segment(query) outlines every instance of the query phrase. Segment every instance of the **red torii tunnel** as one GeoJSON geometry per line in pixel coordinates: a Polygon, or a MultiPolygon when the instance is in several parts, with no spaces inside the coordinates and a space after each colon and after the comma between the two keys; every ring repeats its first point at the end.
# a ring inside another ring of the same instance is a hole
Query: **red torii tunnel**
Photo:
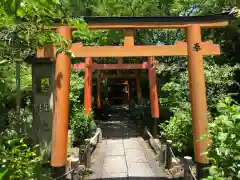
{"type": "MultiPolygon", "coordinates": [[[[201,37],[201,28],[216,28],[228,26],[228,20],[234,17],[226,13],[208,16],[176,17],[84,17],[84,20],[87,22],[89,29],[120,29],[125,30],[124,46],[85,46],[80,43],[73,43],[69,49],[74,53],[77,58],[81,57],[85,58],[85,64],[74,65],[85,69],[85,111],[86,115],[91,109],[91,97],[92,73],[93,69],[129,69],[131,68],[148,69],[150,89],[150,97],[152,112],[152,116],[158,118],[159,116],[158,101],[156,81],[156,72],[154,62],[154,56],[188,56],[188,61],[189,86],[190,90],[192,113],[192,123],[194,142],[195,159],[197,163],[197,175],[199,180],[201,177],[201,169],[208,164],[207,156],[200,154],[206,151],[209,142],[207,139],[200,142],[200,136],[207,133],[206,126],[208,122],[207,113],[206,92],[204,76],[203,60],[203,56],[212,55],[220,55],[220,45],[214,44],[210,41],[202,42],[201,37]],[[178,42],[174,45],[146,46],[134,46],[134,30],[139,29],[185,29],[186,42],[178,42]],[[115,57],[119,58],[126,57],[148,57],[148,62],[143,64],[128,65],[120,63],[117,65],[105,65],[93,63],[91,59],[97,57],[115,57]]],[[[54,108],[52,136],[52,145],[51,166],[56,167],[65,166],[67,161],[67,142],[69,110],[69,95],[71,59],[68,55],[61,53],[56,57],[56,48],[52,47],[46,47],[37,50],[37,58],[56,58],[54,104],[54,108]]],[[[70,27],[65,24],[58,24],[51,29],[56,29],[58,33],[65,40],[71,40],[72,31],[77,27],[70,27]]]]}
{"type": "MultiPolygon", "coordinates": [[[[142,102],[142,96],[140,84],[140,77],[138,73],[136,73],[131,75],[127,75],[111,74],[113,75],[108,74],[104,74],[100,73],[100,70],[111,70],[128,69],[132,69],[139,70],[144,69],[149,71],[152,68],[147,68],[149,67],[148,62],[145,62],[141,64],[122,64],[122,58],[118,58],[118,64],[101,64],[93,63],[91,67],[92,71],[97,70],[97,107],[101,109],[101,80],[105,78],[110,78],[135,79],[136,81],[138,103],[141,104],[142,102]]],[[[156,96],[156,98],[152,98],[157,102],[151,102],[151,109],[155,109],[156,110],[152,112],[152,117],[155,118],[159,118],[159,111],[157,94],[157,90],[155,91],[150,91],[150,96],[150,97],[155,96],[156,96]],[[158,107],[153,107],[156,106],[158,107]]],[[[89,97],[89,100],[85,101],[85,114],[87,114],[91,111],[92,107],[91,101],[92,97],[89,97]]],[[[86,64],[84,63],[80,63],[78,64],[74,64],[72,65],[72,69],[85,69],[85,73],[86,71],[86,64]]],[[[152,70],[150,74],[149,72],[149,82],[151,78],[153,80],[155,75],[156,77],[156,72],[152,70]]],[[[129,82],[128,80],[128,84],[130,91],[129,90],[130,101],[131,99],[131,89],[132,89],[131,85],[131,81],[129,82]]],[[[154,84],[150,84],[150,90],[153,88],[154,84]]],[[[90,90],[86,90],[85,94],[86,93],[90,93],[90,90]]],[[[149,57],[149,61],[153,60],[149,57]]],[[[157,88],[156,85],[155,88],[157,88]]]]}
{"type": "MultiPolygon", "coordinates": [[[[102,79],[108,78],[127,79],[135,79],[136,83],[137,92],[138,102],[140,105],[142,102],[142,95],[140,83],[140,77],[139,73],[123,75],[119,74],[104,74],[99,71],[103,70],[107,70],[132,69],[139,70],[143,69],[148,70],[148,63],[146,62],[139,64],[122,64],[122,58],[118,58],[118,64],[101,64],[93,63],[92,66],[92,71],[97,70],[97,108],[101,108],[102,107],[101,102],[101,83],[102,79]]],[[[78,64],[74,64],[72,65],[72,69],[78,70],[85,69],[85,63],[80,63],[78,64]]],[[[128,93],[129,99],[131,102],[131,91],[132,87],[131,85],[131,81],[127,81],[128,88],[131,90],[128,93]]],[[[159,112],[157,116],[157,114],[153,114],[152,116],[158,118],[159,116],[159,112]]],[[[86,112],[87,115],[91,109],[92,108],[88,108],[88,109],[86,112]]]]}

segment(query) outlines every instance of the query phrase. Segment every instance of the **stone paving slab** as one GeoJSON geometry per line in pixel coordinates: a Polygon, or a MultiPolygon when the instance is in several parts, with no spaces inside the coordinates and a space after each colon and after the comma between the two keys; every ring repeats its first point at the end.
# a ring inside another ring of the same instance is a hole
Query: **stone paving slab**
{"type": "Polygon", "coordinates": [[[116,176],[118,180],[119,180],[119,178],[123,179],[127,179],[128,177],[128,173],[103,173],[102,176],[102,178],[105,178],[103,179],[108,178],[116,178],[116,176]]]}
{"type": "Polygon", "coordinates": [[[145,153],[146,157],[148,160],[150,166],[154,173],[157,177],[165,177],[166,175],[164,166],[160,167],[156,160],[156,155],[148,143],[144,141],[144,139],[139,137],[139,141],[143,148],[143,150],[145,153]]]}
{"type": "Polygon", "coordinates": [[[125,139],[123,140],[123,144],[125,149],[141,149],[141,146],[138,140],[138,138],[128,138],[130,139],[125,139]]]}
{"type": "Polygon", "coordinates": [[[102,174],[111,174],[116,173],[114,174],[121,173],[127,173],[127,168],[125,158],[125,156],[108,156],[104,158],[103,165],[102,174]]]}
{"type": "Polygon", "coordinates": [[[147,163],[148,161],[146,157],[144,152],[140,149],[125,149],[125,151],[126,159],[127,163],[134,162],[138,162],[138,163],[142,162],[147,163]]]}
{"type": "Polygon", "coordinates": [[[122,145],[123,144],[123,140],[121,139],[107,139],[106,142],[107,145],[111,145],[112,144],[116,145],[117,144],[121,144],[122,145]]]}
{"type": "Polygon", "coordinates": [[[98,145],[94,152],[93,152],[91,160],[92,160],[92,163],[91,168],[93,172],[91,175],[91,179],[100,179],[102,176],[102,166],[104,158],[104,153],[105,149],[103,147],[105,146],[106,142],[106,140],[101,140],[103,141],[99,144],[98,145]]]}
{"type": "Polygon", "coordinates": [[[129,163],[128,166],[128,176],[133,177],[154,177],[154,174],[152,170],[149,165],[149,163],[139,163],[131,162],[133,163],[129,163]]]}
{"type": "Polygon", "coordinates": [[[106,145],[105,148],[105,156],[124,156],[125,152],[124,151],[123,144],[113,144],[109,145],[106,145]]]}
{"type": "MultiPolygon", "coordinates": [[[[154,159],[150,160],[146,155],[145,151],[146,147],[142,146],[142,142],[138,139],[140,138],[127,139],[115,140],[106,140],[101,143],[99,150],[102,154],[102,166],[98,163],[98,168],[92,166],[93,173],[91,177],[93,179],[105,179],[103,180],[111,179],[111,180],[115,179],[119,180],[123,179],[139,179],[139,178],[143,179],[156,178],[160,177],[156,173],[156,169],[152,169],[153,167],[151,163],[155,163],[157,165],[154,159]],[[113,155],[114,153],[118,154],[122,153],[122,149],[124,153],[123,155],[113,155]],[[125,146],[123,149],[124,143],[127,144],[127,149],[125,146]],[[116,152],[112,153],[109,153],[110,150],[116,152]],[[130,144],[134,145],[131,148],[130,144]]],[[[161,177],[163,177],[163,173],[159,171],[157,167],[156,167],[160,174],[162,174],[161,177]]]]}

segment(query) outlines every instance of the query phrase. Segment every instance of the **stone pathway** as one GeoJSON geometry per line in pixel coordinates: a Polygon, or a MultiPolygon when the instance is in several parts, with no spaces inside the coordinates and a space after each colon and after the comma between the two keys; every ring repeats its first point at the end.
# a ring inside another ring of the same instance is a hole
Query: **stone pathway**
{"type": "Polygon", "coordinates": [[[161,179],[165,176],[164,169],[157,166],[154,155],[151,150],[149,150],[145,142],[140,136],[128,120],[130,119],[126,116],[124,117],[120,114],[127,111],[124,111],[119,110],[116,116],[113,115],[108,121],[104,122],[100,122],[100,126],[103,131],[103,135],[104,139],[97,149],[93,156],[92,168],[93,172],[91,179],[161,179]]]}

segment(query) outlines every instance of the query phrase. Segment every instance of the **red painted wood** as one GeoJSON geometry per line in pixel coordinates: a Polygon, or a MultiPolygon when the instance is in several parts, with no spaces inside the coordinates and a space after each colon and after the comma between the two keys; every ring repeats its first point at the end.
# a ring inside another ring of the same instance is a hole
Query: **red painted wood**
{"type": "Polygon", "coordinates": [[[84,111],[85,115],[89,115],[90,112],[92,108],[92,66],[91,68],[92,64],[92,58],[86,58],[85,63],[86,64],[85,69],[85,76],[84,83],[85,81],[84,88],[84,111]]]}
{"type": "Polygon", "coordinates": [[[99,69],[103,70],[112,69],[147,69],[148,67],[147,62],[142,63],[144,64],[95,64],[93,65],[94,69],[99,69]]]}
{"type": "MultiPolygon", "coordinates": [[[[150,45],[144,46],[132,46],[131,44],[122,46],[82,46],[82,44],[77,43],[73,43],[71,46],[70,50],[74,53],[75,57],[79,57],[77,58],[84,57],[82,58],[90,57],[94,58],[99,57],[138,57],[161,56],[187,56],[188,54],[187,48],[187,44],[186,42],[182,42],[176,42],[176,44],[174,45],[162,45],[154,46],[150,45]]],[[[199,42],[200,48],[201,46],[201,51],[200,51],[203,56],[214,55],[220,55],[220,45],[216,44],[213,44],[212,41],[207,41],[205,42],[199,42]]],[[[50,46],[51,47],[47,46],[43,48],[38,48],[37,53],[37,57],[40,58],[52,58],[56,57],[56,51],[57,51],[56,47],[50,46]]]]}
{"type": "Polygon", "coordinates": [[[76,69],[74,70],[80,69],[84,69],[85,67],[85,63],[82,62],[78,64],[73,64],[72,67],[72,69],[76,69]]]}
{"type": "MultiPolygon", "coordinates": [[[[111,70],[120,69],[147,69],[148,67],[148,66],[147,62],[145,62],[141,64],[101,64],[93,63],[92,67],[94,71],[95,70],[108,70],[113,69],[111,70]]],[[[74,64],[72,65],[72,69],[84,69],[85,67],[85,63],[80,63],[78,64],[74,64]]]]}
{"type": "MultiPolygon", "coordinates": [[[[51,159],[51,166],[56,167],[61,167],[66,166],[67,158],[67,145],[68,133],[69,111],[69,100],[70,78],[70,65],[71,61],[69,56],[64,53],[61,53],[56,57],[55,72],[54,103],[53,117],[52,130],[52,136],[51,159]]],[[[71,29],[67,26],[60,26],[57,30],[58,34],[65,40],[71,40],[71,29]]]]}
{"type": "Polygon", "coordinates": [[[153,118],[159,118],[159,109],[158,96],[156,80],[157,80],[156,77],[156,72],[155,67],[153,67],[152,68],[151,63],[154,62],[154,57],[149,57],[149,67],[148,71],[149,75],[149,83],[150,97],[151,109],[151,113],[153,118]]]}
{"type": "Polygon", "coordinates": [[[134,74],[124,74],[126,75],[118,74],[103,74],[101,78],[103,79],[107,78],[112,79],[135,79],[136,77],[136,75],[134,74]]]}
{"type": "Polygon", "coordinates": [[[100,71],[98,71],[97,76],[97,108],[99,108],[100,110],[101,106],[101,92],[102,94],[101,87],[101,82],[100,71]]]}
{"type": "Polygon", "coordinates": [[[189,26],[186,30],[186,36],[188,47],[188,69],[190,96],[191,100],[192,118],[192,125],[194,145],[195,156],[196,162],[206,164],[209,162],[207,156],[201,153],[207,151],[209,143],[209,139],[206,139],[199,141],[202,135],[208,134],[207,123],[208,125],[208,113],[206,92],[206,88],[204,74],[204,63],[202,54],[200,52],[193,48],[197,42],[201,42],[202,37],[201,36],[201,29],[199,25],[189,26]]]}

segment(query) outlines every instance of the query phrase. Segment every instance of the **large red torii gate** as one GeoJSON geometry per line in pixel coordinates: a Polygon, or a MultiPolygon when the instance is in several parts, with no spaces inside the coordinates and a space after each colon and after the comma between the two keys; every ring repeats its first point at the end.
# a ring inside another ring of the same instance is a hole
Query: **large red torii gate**
{"type": "MultiPolygon", "coordinates": [[[[210,55],[220,55],[220,46],[209,41],[205,42],[201,42],[201,28],[215,28],[227,26],[229,19],[234,16],[225,13],[216,15],[196,17],[105,17],[86,17],[84,18],[88,25],[89,29],[122,29],[126,31],[125,35],[124,46],[84,46],[80,43],[74,43],[69,48],[76,56],[86,58],[85,63],[78,66],[84,66],[85,70],[85,102],[91,101],[91,86],[92,70],[105,68],[112,69],[116,69],[120,67],[129,69],[131,67],[148,68],[150,88],[150,99],[152,106],[152,114],[157,116],[158,108],[158,101],[156,85],[156,74],[154,64],[154,56],[188,56],[188,64],[189,84],[191,100],[192,114],[192,123],[193,129],[195,157],[197,164],[197,175],[199,180],[201,177],[201,169],[208,164],[208,162],[205,155],[201,155],[208,147],[208,140],[200,141],[200,136],[207,133],[206,126],[208,122],[207,113],[206,92],[205,87],[203,61],[203,56],[210,55]],[[148,46],[135,46],[133,33],[135,29],[162,29],[160,28],[185,29],[186,38],[186,42],[178,42],[174,45],[148,46]],[[92,58],[99,57],[140,57],[142,56],[148,57],[148,65],[100,65],[92,63],[92,58]]],[[[70,74],[70,57],[64,53],[60,53],[57,57],[55,56],[56,52],[56,48],[52,47],[46,47],[37,50],[37,58],[56,58],[55,81],[53,126],[52,133],[52,145],[51,166],[56,167],[65,166],[67,157],[67,138],[69,111],[69,96],[70,74]]],[[[58,33],[65,40],[71,40],[71,32],[76,27],[70,27],[65,24],[58,24],[51,29],[56,29],[58,33]]],[[[92,106],[88,103],[85,107],[85,112],[88,113],[92,106]]]]}

